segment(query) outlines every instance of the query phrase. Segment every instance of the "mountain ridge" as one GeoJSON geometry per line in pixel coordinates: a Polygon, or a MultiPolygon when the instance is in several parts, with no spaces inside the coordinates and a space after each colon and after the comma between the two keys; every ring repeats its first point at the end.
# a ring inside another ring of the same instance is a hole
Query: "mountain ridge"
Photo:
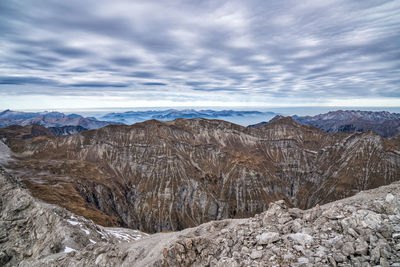
{"type": "Polygon", "coordinates": [[[157,232],[167,230],[179,230],[212,220],[248,217],[265,210],[270,202],[283,198],[292,207],[308,208],[352,195],[356,192],[386,184],[400,179],[400,153],[399,142],[383,138],[371,132],[361,133],[327,133],[317,128],[300,124],[289,118],[282,118],[257,130],[219,120],[197,119],[181,119],[165,122],[153,120],[131,125],[113,125],[68,136],[38,137],[22,142],[6,140],[18,159],[6,167],[17,173],[35,196],[70,209],[101,224],[112,223],[98,220],[106,215],[117,218],[116,225],[127,226],[149,232],[157,232]]]}
{"type": "Polygon", "coordinates": [[[115,112],[109,113],[102,116],[101,119],[108,120],[116,121],[126,123],[134,123],[154,119],[162,120],[164,121],[169,120],[173,120],[179,118],[191,119],[192,118],[200,118],[215,119],[222,118],[229,119],[227,118],[234,119],[233,118],[263,116],[270,117],[277,114],[273,112],[250,111],[230,110],[220,110],[222,111],[206,109],[206,110],[185,109],[181,110],[173,109],[168,109],[166,110],[155,110],[137,111],[115,112]]]}
{"type": "MultiPolygon", "coordinates": [[[[391,137],[400,134],[400,113],[392,113],[385,111],[371,111],[349,110],[339,110],[313,116],[298,116],[296,115],[292,116],[293,120],[303,124],[313,126],[330,133],[346,132],[361,131],[359,132],[374,131],[378,134],[384,137],[391,137]]],[[[268,123],[264,121],[259,123],[247,126],[251,128],[257,128],[268,123]]],[[[270,122],[276,118],[274,117],[270,122]]]]}
{"type": "Polygon", "coordinates": [[[17,125],[24,126],[35,124],[43,126],[47,128],[51,127],[78,126],[88,129],[100,128],[110,124],[122,124],[118,122],[100,121],[94,118],[84,118],[83,116],[76,114],[66,114],[59,112],[23,112],[8,110],[6,110],[0,113],[0,127],[5,127],[13,125],[17,125]]]}

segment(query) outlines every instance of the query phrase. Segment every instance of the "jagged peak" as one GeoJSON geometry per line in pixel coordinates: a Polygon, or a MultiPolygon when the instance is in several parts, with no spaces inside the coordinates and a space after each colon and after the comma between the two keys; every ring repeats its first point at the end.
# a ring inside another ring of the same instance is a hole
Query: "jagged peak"
{"type": "Polygon", "coordinates": [[[301,124],[294,120],[293,119],[291,116],[284,116],[278,115],[274,117],[266,124],[263,126],[280,125],[278,124],[284,125],[288,125],[296,127],[300,127],[302,126],[306,127],[305,125],[301,124]]]}

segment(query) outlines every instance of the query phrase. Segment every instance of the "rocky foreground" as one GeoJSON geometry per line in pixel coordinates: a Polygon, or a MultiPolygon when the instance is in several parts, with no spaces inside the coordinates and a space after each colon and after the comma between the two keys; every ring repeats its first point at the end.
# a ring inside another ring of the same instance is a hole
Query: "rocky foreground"
{"type": "Polygon", "coordinates": [[[128,229],[101,227],[60,207],[42,202],[32,197],[29,192],[13,177],[1,169],[0,180],[0,265],[11,266],[248,266],[400,266],[400,183],[396,183],[360,193],[352,197],[307,210],[292,208],[288,209],[283,201],[271,203],[267,211],[248,219],[237,219],[214,221],[178,232],[162,233],[151,235],[128,229]]]}

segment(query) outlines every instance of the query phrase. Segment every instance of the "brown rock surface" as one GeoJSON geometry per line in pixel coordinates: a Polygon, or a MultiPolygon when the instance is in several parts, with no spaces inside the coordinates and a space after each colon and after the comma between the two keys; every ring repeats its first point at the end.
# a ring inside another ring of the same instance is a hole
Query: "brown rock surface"
{"type": "Polygon", "coordinates": [[[400,262],[400,186],[399,182],[362,192],[352,197],[305,210],[287,208],[284,201],[272,202],[267,211],[247,219],[230,219],[210,222],[178,232],[160,233],[149,235],[129,229],[103,227],[54,205],[44,203],[32,197],[29,193],[15,178],[0,169],[0,265],[5,266],[160,266],[327,266],[398,266],[400,262]],[[280,221],[285,217],[285,223],[280,221]]]}
{"type": "Polygon", "coordinates": [[[400,179],[400,149],[398,141],[384,138],[371,132],[329,134],[310,126],[301,125],[288,118],[282,118],[256,129],[247,128],[223,121],[200,119],[179,119],[169,122],[149,121],[128,126],[111,126],[63,137],[43,136],[19,142],[6,140],[7,144],[13,149],[15,160],[6,166],[20,177],[35,196],[49,202],[58,204],[103,225],[117,225],[126,226],[149,232],[168,230],[177,230],[198,225],[211,220],[248,217],[266,210],[269,202],[284,199],[290,207],[308,208],[353,195],[357,192],[387,184],[400,179]]]}

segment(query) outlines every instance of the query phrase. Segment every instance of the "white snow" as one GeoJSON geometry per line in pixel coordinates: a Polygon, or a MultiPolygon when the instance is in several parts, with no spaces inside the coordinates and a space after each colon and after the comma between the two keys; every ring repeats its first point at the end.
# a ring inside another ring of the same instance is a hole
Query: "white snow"
{"type": "Polygon", "coordinates": [[[96,242],[91,239],[89,239],[90,242],[94,244],[96,244],[96,242]]]}
{"type": "Polygon", "coordinates": [[[78,225],[81,229],[83,231],[87,234],[85,235],[89,235],[91,233],[88,230],[83,228],[84,227],[81,222],[77,221],[75,221],[77,218],[75,216],[71,215],[70,218],[71,219],[67,219],[67,221],[68,223],[74,226],[78,225]],[[69,220],[72,219],[75,219],[73,220],[69,220]]]}
{"type": "Polygon", "coordinates": [[[123,239],[121,240],[129,241],[130,240],[130,236],[124,233],[113,230],[107,230],[109,234],[110,234],[117,238],[118,239],[123,239]]]}
{"type": "Polygon", "coordinates": [[[65,253],[70,253],[68,252],[77,251],[74,249],[66,246],[64,250],[65,253]]]}
{"type": "Polygon", "coordinates": [[[112,236],[118,240],[120,242],[126,242],[138,240],[144,237],[148,236],[148,235],[139,231],[127,229],[119,228],[107,228],[103,230],[107,233],[105,234],[107,234],[112,236]]]}
{"type": "Polygon", "coordinates": [[[105,238],[104,234],[100,231],[96,230],[101,236],[103,238],[105,238]]]}
{"type": "Polygon", "coordinates": [[[72,225],[79,225],[80,223],[75,221],[69,220],[66,221],[72,225]]]}
{"type": "Polygon", "coordinates": [[[80,229],[86,233],[86,235],[89,235],[91,233],[89,231],[85,229],[80,229]]]}

